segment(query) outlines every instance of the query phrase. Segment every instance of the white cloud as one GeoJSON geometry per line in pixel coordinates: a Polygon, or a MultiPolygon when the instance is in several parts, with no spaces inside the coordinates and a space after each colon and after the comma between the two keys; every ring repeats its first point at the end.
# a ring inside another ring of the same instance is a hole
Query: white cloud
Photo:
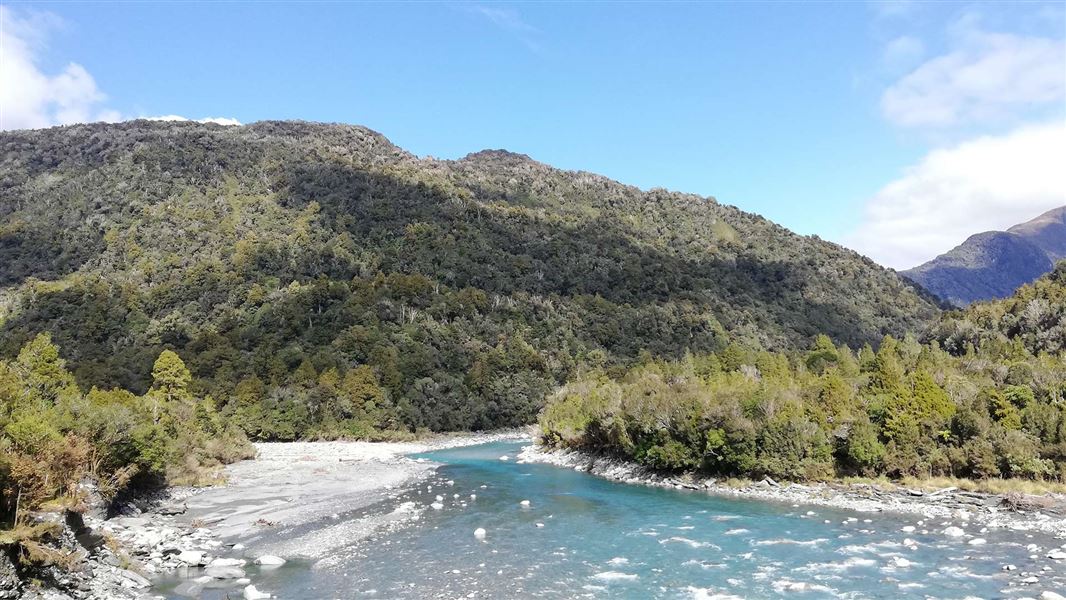
{"type": "Polygon", "coordinates": [[[989,230],[1001,230],[1030,219],[1047,210],[1066,204],[1066,122],[1058,120],[1040,125],[1023,127],[1005,135],[981,137],[949,148],[932,151],[900,178],[884,187],[867,203],[861,225],[843,242],[882,264],[899,269],[915,266],[956,246],[972,234],[989,230]]]}
{"type": "Polygon", "coordinates": [[[949,52],[923,63],[887,89],[881,99],[882,112],[891,122],[908,127],[945,127],[976,122],[1005,119],[1020,111],[1056,105],[1060,108],[1066,95],[1066,40],[986,32],[975,26],[975,19],[965,17],[951,29],[952,48],[949,52]]]}
{"type": "MultiPolygon", "coordinates": [[[[203,123],[213,123],[226,126],[240,126],[242,123],[236,119],[225,117],[203,117],[205,118],[195,119],[196,122],[203,123]]],[[[148,120],[159,121],[191,121],[187,118],[179,115],[170,115],[151,117],[144,117],[148,120]]]]}
{"type": "Polygon", "coordinates": [[[36,128],[87,121],[118,121],[122,116],[116,111],[102,106],[108,97],[98,88],[93,76],[82,66],[72,62],[56,74],[43,73],[38,65],[38,53],[43,49],[48,32],[56,26],[58,19],[50,14],[19,14],[5,6],[0,6],[0,130],[36,128]]]}
{"type": "Polygon", "coordinates": [[[912,68],[924,56],[925,48],[923,41],[908,35],[902,35],[887,43],[883,51],[883,62],[891,70],[912,68]]]}

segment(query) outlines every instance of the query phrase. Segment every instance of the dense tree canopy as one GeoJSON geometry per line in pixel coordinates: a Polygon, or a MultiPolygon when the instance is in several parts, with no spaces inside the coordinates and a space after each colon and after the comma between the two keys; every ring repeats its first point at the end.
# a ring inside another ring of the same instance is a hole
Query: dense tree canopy
{"type": "Polygon", "coordinates": [[[584,364],[619,369],[645,353],[661,358],[721,351],[730,337],[753,347],[796,348],[818,333],[855,346],[921,327],[939,312],[933,302],[894,274],[847,250],[813,237],[800,237],[759,217],[702,197],[625,186],[596,175],[556,170],[521,155],[487,150],[456,161],[415,158],[363,127],[270,121],[236,128],[194,123],[129,122],[0,133],[0,353],[12,357],[40,332],[50,332],[80,385],[171,395],[180,389],[217,399],[220,409],[258,439],[367,434],[370,429],[467,429],[531,422],[548,393],[584,364]],[[190,373],[188,383],[164,361],[159,385],[151,386],[152,363],[166,350],[180,353],[190,373]]]}
{"type": "Polygon", "coordinates": [[[561,389],[549,402],[540,418],[543,437],[551,444],[619,454],[655,468],[667,470],[701,470],[712,474],[818,479],[851,474],[1022,478],[1066,480],[1066,351],[1062,350],[1066,283],[1064,263],[1051,274],[1002,301],[973,306],[965,312],[946,315],[924,345],[911,336],[901,341],[886,336],[876,352],[866,345],[857,353],[820,335],[807,352],[772,352],[734,344],[716,353],[689,355],[678,361],[649,361],[614,377],[594,369],[561,389]]]}

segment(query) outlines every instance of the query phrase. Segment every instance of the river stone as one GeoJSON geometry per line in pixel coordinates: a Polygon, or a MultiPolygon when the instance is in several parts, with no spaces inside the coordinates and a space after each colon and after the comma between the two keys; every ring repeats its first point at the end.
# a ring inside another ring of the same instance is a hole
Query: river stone
{"type": "Polygon", "coordinates": [[[959,537],[963,536],[965,532],[961,528],[953,526],[950,526],[943,530],[942,534],[952,537],[959,537]]]}
{"type": "Polygon", "coordinates": [[[261,592],[253,585],[249,585],[243,589],[243,597],[247,600],[262,600],[271,598],[270,593],[261,592]]]}
{"type": "Polygon", "coordinates": [[[204,558],[205,560],[204,551],[186,550],[177,555],[176,559],[186,564],[193,566],[198,566],[204,564],[204,558]]]}
{"type": "Polygon", "coordinates": [[[205,569],[205,574],[215,579],[238,579],[245,576],[244,570],[239,567],[231,566],[210,566],[205,569]]]}
{"type": "Polygon", "coordinates": [[[196,598],[200,596],[203,591],[203,586],[199,584],[189,581],[191,582],[185,582],[180,584],[174,588],[173,592],[178,595],[196,598]]]}
{"type": "Polygon", "coordinates": [[[135,588],[142,589],[147,588],[151,586],[151,582],[147,579],[139,574],[129,570],[124,570],[119,573],[120,575],[131,583],[135,588]]]}
{"type": "Polygon", "coordinates": [[[114,525],[129,528],[137,528],[146,526],[148,523],[148,519],[141,517],[120,517],[111,520],[110,522],[114,525]]]}
{"type": "Polygon", "coordinates": [[[245,565],[246,561],[242,559],[232,558],[217,558],[208,564],[208,568],[215,567],[241,567],[245,565]]]}
{"type": "Polygon", "coordinates": [[[1066,559],[1066,551],[1058,550],[1052,550],[1047,554],[1047,558],[1055,560],[1059,560],[1066,559]]]}
{"type": "Polygon", "coordinates": [[[1039,597],[1040,600],[1066,600],[1066,597],[1063,596],[1055,592],[1049,591],[1043,591],[1039,597]]]}
{"type": "Polygon", "coordinates": [[[487,533],[485,529],[480,527],[474,530],[474,537],[479,540],[485,540],[487,533]]]}
{"type": "Polygon", "coordinates": [[[280,566],[285,564],[286,560],[280,557],[272,555],[265,555],[256,559],[255,562],[257,565],[264,566],[280,566]]]}
{"type": "Polygon", "coordinates": [[[162,507],[157,510],[158,513],[162,515],[177,515],[184,514],[187,510],[187,506],[183,504],[179,506],[177,505],[171,505],[162,507]]]}

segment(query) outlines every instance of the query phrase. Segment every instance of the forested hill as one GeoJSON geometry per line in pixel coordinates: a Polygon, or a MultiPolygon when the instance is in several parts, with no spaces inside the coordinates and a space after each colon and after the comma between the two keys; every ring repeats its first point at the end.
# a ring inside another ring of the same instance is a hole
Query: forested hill
{"type": "Polygon", "coordinates": [[[477,428],[530,422],[547,394],[581,363],[626,365],[643,352],[665,356],[720,349],[728,337],[776,350],[806,345],[817,332],[854,346],[921,328],[940,312],[932,300],[893,273],[837,245],[796,235],[756,215],[696,195],[640,190],[589,173],[561,171],[508,151],[483,151],[455,161],[416,158],[365,127],[268,121],[241,127],[137,121],[0,133],[0,352],[9,357],[37,333],[49,331],[81,384],[145,391],[153,362],[163,348],[176,350],[192,370],[194,392],[207,393],[254,437],[280,439],[386,427],[477,428]]]}

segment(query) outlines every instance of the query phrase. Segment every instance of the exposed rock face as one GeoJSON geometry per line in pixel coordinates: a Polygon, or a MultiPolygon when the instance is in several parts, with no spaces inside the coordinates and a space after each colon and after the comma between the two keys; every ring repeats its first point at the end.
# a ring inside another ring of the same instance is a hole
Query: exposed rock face
{"type": "Polygon", "coordinates": [[[1017,225],[1005,231],[993,231],[976,234],[952,250],[918,267],[902,272],[904,276],[920,285],[941,299],[957,306],[964,306],[976,301],[1007,297],[1022,285],[1029,283],[1052,270],[1055,261],[1066,258],[1066,206],[1048,212],[1028,222],[1017,225]]]}
{"type": "Polygon", "coordinates": [[[21,597],[21,582],[10,556],[4,552],[0,552],[0,599],[11,599],[21,597]]]}

